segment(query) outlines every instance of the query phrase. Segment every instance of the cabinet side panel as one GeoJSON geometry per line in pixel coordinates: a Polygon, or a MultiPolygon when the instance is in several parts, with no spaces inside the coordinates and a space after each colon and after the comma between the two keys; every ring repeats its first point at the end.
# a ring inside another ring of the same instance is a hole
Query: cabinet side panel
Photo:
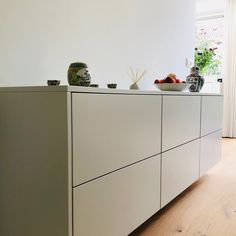
{"type": "Polygon", "coordinates": [[[54,93],[42,92],[31,93],[31,92],[23,93],[0,93],[0,187],[1,191],[0,196],[0,236],[67,236],[69,231],[68,222],[68,143],[67,137],[68,133],[67,126],[67,94],[55,92],[54,93]]]}

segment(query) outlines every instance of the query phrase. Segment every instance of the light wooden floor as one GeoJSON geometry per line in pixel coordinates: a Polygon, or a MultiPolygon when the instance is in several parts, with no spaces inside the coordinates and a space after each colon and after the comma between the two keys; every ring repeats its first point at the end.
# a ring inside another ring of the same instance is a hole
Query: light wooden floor
{"type": "Polygon", "coordinates": [[[236,139],[224,139],[222,151],[223,155],[222,161],[216,166],[208,172],[208,174],[195,183],[170,204],[154,216],[142,226],[131,234],[133,236],[170,236],[174,235],[187,236],[236,236],[236,139]]]}

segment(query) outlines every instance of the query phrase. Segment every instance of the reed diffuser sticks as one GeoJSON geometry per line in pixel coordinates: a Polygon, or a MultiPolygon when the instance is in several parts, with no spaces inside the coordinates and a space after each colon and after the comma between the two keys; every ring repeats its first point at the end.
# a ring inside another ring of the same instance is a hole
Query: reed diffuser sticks
{"type": "Polygon", "coordinates": [[[132,79],[133,83],[138,83],[142,78],[143,80],[143,78],[147,72],[145,69],[143,72],[138,71],[140,70],[138,69],[134,70],[131,66],[129,69],[130,69],[130,73],[128,74],[131,79],[132,79]]]}

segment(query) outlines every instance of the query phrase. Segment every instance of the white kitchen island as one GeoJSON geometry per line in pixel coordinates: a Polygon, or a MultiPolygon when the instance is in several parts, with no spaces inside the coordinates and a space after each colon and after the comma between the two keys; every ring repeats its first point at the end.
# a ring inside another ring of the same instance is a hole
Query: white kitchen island
{"type": "Polygon", "coordinates": [[[205,173],[221,159],[221,141],[223,97],[218,94],[145,91],[114,90],[65,86],[53,87],[39,87],[0,88],[0,236],[126,236],[177,196],[205,173]]]}

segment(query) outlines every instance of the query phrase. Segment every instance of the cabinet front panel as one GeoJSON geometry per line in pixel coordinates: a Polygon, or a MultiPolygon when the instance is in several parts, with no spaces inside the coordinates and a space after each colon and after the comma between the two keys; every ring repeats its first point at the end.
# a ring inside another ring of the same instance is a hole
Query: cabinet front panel
{"type": "Polygon", "coordinates": [[[73,94],[73,168],[74,186],[78,185],[85,182],[133,163],[160,153],[161,145],[161,96],[151,95],[114,95],[92,94],[73,94]]]}
{"type": "Polygon", "coordinates": [[[219,131],[201,138],[201,146],[200,165],[200,173],[201,177],[203,175],[218,162],[220,161],[221,157],[221,149],[222,135],[222,131],[219,131]]]}
{"type": "Polygon", "coordinates": [[[141,162],[93,181],[75,188],[74,189],[74,236],[116,236],[127,235],[153,215],[160,209],[160,156],[157,156],[141,162]]]}
{"type": "Polygon", "coordinates": [[[161,200],[161,207],[163,207],[177,196],[199,178],[199,155],[200,139],[174,149],[163,154],[162,155],[162,179],[161,200]]]}
{"type": "Polygon", "coordinates": [[[222,129],[223,123],[223,97],[221,96],[203,96],[202,99],[202,113],[201,130],[201,134],[202,136],[216,131],[222,129]]]}
{"type": "Polygon", "coordinates": [[[162,138],[163,136],[162,145],[163,151],[165,151],[200,137],[200,106],[201,98],[198,96],[164,96],[163,101],[163,133],[162,138]]]}

